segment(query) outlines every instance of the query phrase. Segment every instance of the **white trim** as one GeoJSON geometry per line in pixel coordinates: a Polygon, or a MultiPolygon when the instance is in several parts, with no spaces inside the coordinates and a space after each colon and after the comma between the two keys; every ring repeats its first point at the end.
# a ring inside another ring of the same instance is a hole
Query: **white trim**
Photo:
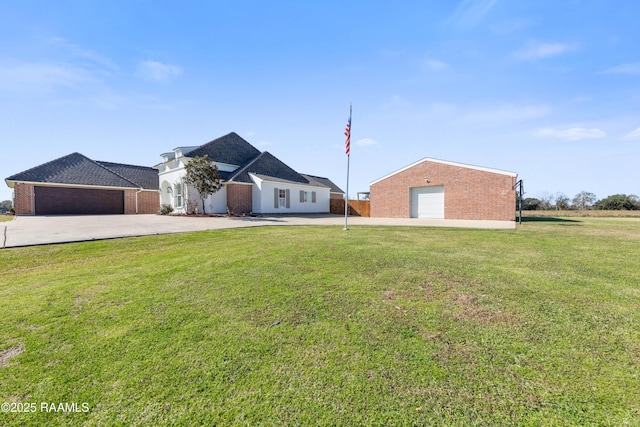
{"type": "Polygon", "coordinates": [[[492,173],[510,176],[513,177],[517,177],[517,173],[513,172],[496,169],[454,162],[430,158],[427,157],[420,160],[384,176],[369,183],[373,185],[394,175],[404,171],[426,161],[443,164],[447,165],[467,168],[492,173]]]}
{"type": "Polygon", "coordinates": [[[232,181],[222,181],[222,185],[232,184],[241,185],[253,186],[255,184],[253,183],[240,182],[232,181]]]}
{"type": "MultiPolygon", "coordinates": [[[[181,156],[174,159],[172,159],[166,162],[162,162],[152,167],[153,168],[159,170],[161,174],[171,172],[176,169],[184,168],[184,166],[194,157],[185,156],[181,156]],[[164,166],[170,168],[175,165],[177,167],[170,170],[160,171],[161,167],[164,166]]],[[[238,165],[220,162],[214,161],[212,162],[218,167],[219,171],[231,172],[235,172],[239,167],[238,165]]]]}
{"type": "MultiPolygon", "coordinates": [[[[216,161],[210,158],[213,164],[217,166],[219,171],[231,172],[235,172],[240,166],[238,165],[221,162],[216,161]]],[[[193,157],[188,155],[184,155],[177,158],[177,160],[181,160],[184,165],[188,164],[189,161],[195,157],[193,157]]]]}
{"type": "Polygon", "coordinates": [[[201,146],[181,146],[173,149],[174,154],[176,158],[186,157],[188,153],[189,153],[200,147],[201,146]]]}
{"type": "MultiPolygon", "coordinates": [[[[31,184],[35,186],[54,187],[82,188],[97,189],[125,190],[137,190],[141,189],[144,191],[153,191],[158,192],[158,189],[149,189],[138,187],[128,187],[106,186],[75,184],[53,183],[36,182],[15,180],[17,181],[11,180],[12,181],[7,181],[7,185],[9,182],[14,184],[17,183],[31,184]]],[[[15,187],[9,186],[11,188],[15,187]]]]}
{"type": "MultiPolygon", "coordinates": [[[[330,187],[320,184],[316,184],[293,181],[282,179],[275,178],[265,175],[259,176],[253,173],[249,172],[248,173],[253,180],[259,179],[259,180],[271,183],[285,185],[295,185],[309,187],[330,189],[330,187]]],[[[232,183],[235,181],[231,181],[232,183]]]]}

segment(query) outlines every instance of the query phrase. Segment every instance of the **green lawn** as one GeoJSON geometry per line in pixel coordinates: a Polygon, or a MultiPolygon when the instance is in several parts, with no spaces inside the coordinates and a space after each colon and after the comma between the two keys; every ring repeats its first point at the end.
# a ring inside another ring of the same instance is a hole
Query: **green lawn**
{"type": "Polygon", "coordinates": [[[14,219],[14,216],[10,215],[0,215],[0,222],[6,222],[10,221],[14,219]]]}
{"type": "Polygon", "coordinates": [[[282,227],[227,230],[0,250],[0,400],[15,409],[33,404],[35,413],[0,413],[0,425],[392,425],[640,425],[640,219],[566,219],[527,221],[515,231],[373,227],[282,227]],[[76,404],[78,412],[50,411],[61,403],[76,404]]]}

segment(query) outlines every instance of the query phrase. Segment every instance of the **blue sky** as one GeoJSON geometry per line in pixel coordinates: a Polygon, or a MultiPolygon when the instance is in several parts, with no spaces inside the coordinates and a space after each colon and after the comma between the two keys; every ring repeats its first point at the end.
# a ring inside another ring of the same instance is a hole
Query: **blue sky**
{"type": "MultiPolygon", "coordinates": [[[[425,157],[435,158],[518,172],[529,198],[561,192],[570,197],[585,189],[602,198],[615,193],[640,194],[640,2],[611,0],[573,1],[542,0],[378,1],[48,1],[0,1],[0,178],[5,177],[78,150],[92,159],[153,166],[160,161],[159,154],[179,146],[198,145],[233,131],[303,173],[327,176],[345,190],[347,157],[344,152],[344,129],[351,101],[353,109],[350,192],[367,191],[370,182],[425,157]]],[[[11,189],[1,184],[0,200],[11,198],[11,189]]]]}

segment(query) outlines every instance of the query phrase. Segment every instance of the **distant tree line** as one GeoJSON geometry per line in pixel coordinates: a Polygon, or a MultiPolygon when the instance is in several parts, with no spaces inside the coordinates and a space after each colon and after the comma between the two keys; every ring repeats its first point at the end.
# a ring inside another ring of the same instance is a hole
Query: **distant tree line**
{"type": "MultiPolygon", "coordinates": [[[[583,191],[571,198],[562,193],[557,193],[553,195],[545,193],[536,198],[532,197],[522,199],[522,210],[589,210],[593,209],[598,210],[640,210],[640,199],[637,195],[615,194],[599,200],[594,193],[583,191]]],[[[518,206],[518,199],[516,203],[516,209],[518,206]]]]}

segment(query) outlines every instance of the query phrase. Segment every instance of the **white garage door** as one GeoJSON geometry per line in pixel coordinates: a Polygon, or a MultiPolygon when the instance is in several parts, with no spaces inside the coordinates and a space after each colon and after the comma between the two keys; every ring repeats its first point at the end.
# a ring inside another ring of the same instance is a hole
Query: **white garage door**
{"type": "Polygon", "coordinates": [[[411,218],[444,219],[444,186],[432,186],[430,187],[423,187],[411,188],[411,218]]]}

